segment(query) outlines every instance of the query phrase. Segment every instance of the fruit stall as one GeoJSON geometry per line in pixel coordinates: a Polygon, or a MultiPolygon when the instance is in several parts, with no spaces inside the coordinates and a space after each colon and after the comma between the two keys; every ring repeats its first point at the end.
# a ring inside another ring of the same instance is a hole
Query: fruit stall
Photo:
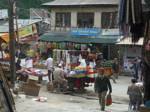
{"type": "Polygon", "coordinates": [[[97,72],[98,74],[97,70],[95,70],[89,66],[84,67],[80,65],[78,66],[74,69],[74,70],[69,73],[67,78],[68,82],[68,85],[70,90],[74,90],[76,87],[78,90],[82,90],[83,93],[85,87],[89,87],[92,83],[94,83],[97,72]]]}
{"type": "Polygon", "coordinates": [[[114,62],[113,60],[101,60],[100,65],[95,67],[98,69],[103,68],[104,68],[104,74],[108,75],[112,75],[111,69],[112,65],[114,62]]]}

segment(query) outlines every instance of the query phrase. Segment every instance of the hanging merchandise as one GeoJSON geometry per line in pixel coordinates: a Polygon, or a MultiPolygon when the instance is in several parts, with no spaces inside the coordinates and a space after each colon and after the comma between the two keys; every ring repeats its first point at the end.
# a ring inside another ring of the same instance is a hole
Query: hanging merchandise
{"type": "Polygon", "coordinates": [[[120,0],[119,11],[119,27],[121,35],[125,36],[129,36],[131,32],[132,36],[132,42],[134,42],[134,43],[138,41],[139,39],[139,38],[143,37],[144,26],[143,21],[142,5],[142,4],[141,0],[120,0]]]}
{"type": "Polygon", "coordinates": [[[74,49],[77,50],[77,44],[74,44],[74,49]]]}
{"type": "Polygon", "coordinates": [[[38,45],[39,53],[40,55],[42,52],[42,42],[40,41],[38,45]]]}
{"type": "Polygon", "coordinates": [[[66,43],[65,45],[65,49],[68,50],[69,50],[69,43],[66,43]]]}
{"type": "Polygon", "coordinates": [[[57,43],[55,42],[53,43],[54,49],[57,49],[57,43]]]}
{"type": "Polygon", "coordinates": [[[57,50],[55,48],[53,51],[53,66],[56,66],[57,64],[57,50]]]}
{"type": "Polygon", "coordinates": [[[75,51],[75,43],[73,43],[73,48],[75,51]]]}
{"type": "Polygon", "coordinates": [[[62,45],[59,43],[58,42],[59,49],[62,50],[62,45]]]}
{"type": "Polygon", "coordinates": [[[69,50],[73,50],[73,43],[70,42],[69,45],[69,50]]]}
{"type": "Polygon", "coordinates": [[[150,91],[149,86],[150,88],[150,82],[149,84],[150,80],[150,77],[149,79],[150,75],[150,46],[149,48],[150,43],[149,45],[150,39],[150,12],[147,12],[146,15],[146,19],[145,34],[144,39],[144,43],[143,47],[144,45],[142,60],[142,73],[144,85],[144,99],[143,99],[145,102],[150,100],[150,91]]]}
{"type": "Polygon", "coordinates": [[[85,50],[85,44],[81,44],[81,50],[85,50]]]}
{"type": "Polygon", "coordinates": [[[63,51],[65,48],[65,42],[62,42],[61,44],[63,51]]]}
{"type": "Polygon", "coordinates": [[[42,42],[42,50],[41,48],[43,54],[44,51],[45,53],[45,42],[42,42]]]}
{"type": "Polygon", "coordinates": [[[57,50],[57,61],[60,62],[61,61],[61,57],[60,59],[61,55],[60,57],[61,51],[59,50],[57,50]]]}
{"type": "Polygon", "coordinates": [[[85,60],[86,59],[81,59],[80,65],[83,67],[86,67],[87,66],[85,60]]]}

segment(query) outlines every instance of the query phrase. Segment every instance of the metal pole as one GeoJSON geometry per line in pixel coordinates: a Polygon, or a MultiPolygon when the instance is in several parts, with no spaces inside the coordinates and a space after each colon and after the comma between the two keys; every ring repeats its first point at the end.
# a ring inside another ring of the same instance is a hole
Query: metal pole
{"type": "Polygon", "coordinates": [[[120,56],[121,50],[120,52],[121,48],[120,50],[120,44],[119,47],[118,56],[119,60],[118,58],[119,62],[119,67],[120,65],[120,56]]]}
{"type": "Polygon", "coordinates": [[[110,45],[108,45],[108,60],[110,60],[110,45]]]}
{"type": "Polygon", "coordinates": [[[13,12],[14,6],[13,8],[14,1],[12,0],[8,0],[8,9],[9,23],[9,29],[10,43],[9,51],[10,57],[10,80],[13,87],[15,84],[16,71],[15,58],[15,46],[14,31],[14,19],[13,21],[14,17],[13,18],[14,14],[13,12]]]}

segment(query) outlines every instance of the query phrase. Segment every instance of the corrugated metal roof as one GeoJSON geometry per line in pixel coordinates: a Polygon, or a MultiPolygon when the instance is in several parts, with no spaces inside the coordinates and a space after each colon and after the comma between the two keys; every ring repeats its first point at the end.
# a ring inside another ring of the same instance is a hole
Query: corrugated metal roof
{"type": "Polygon", "coordinates": [[[85,5],[118,5],[119,1],[120,0],[57,0],[50,2],[42,4],[42,5],[47,6],[70,6],[85,5]]]}
{"type": "MultiPolygon", "coordinates": [[[[18,28],[21,28],[35,23],[42,21],[41,19],[19,19],[17,20],[18,24],[18,28]]],[[[9,24],[7,23],[5,24],[0,26],[0,32],[9,32],[9,24]]],[[[14,19],[14,29],[16,29],[16,22],[14,19]]]]}

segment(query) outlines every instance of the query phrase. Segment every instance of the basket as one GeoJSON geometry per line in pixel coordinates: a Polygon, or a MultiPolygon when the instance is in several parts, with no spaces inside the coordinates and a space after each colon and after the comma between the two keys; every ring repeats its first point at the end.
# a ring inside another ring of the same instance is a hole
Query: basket
{"type": "Polygon", "coordinates": [[[53,87],[53,82],[49,82],[46,84],[47,90],[47,91],[51,91],[53,87]]]}
{"type": "Polygon", "coordinates": [[[150,112],[150,107],[140,106],[140,112],[150,112]]]}

